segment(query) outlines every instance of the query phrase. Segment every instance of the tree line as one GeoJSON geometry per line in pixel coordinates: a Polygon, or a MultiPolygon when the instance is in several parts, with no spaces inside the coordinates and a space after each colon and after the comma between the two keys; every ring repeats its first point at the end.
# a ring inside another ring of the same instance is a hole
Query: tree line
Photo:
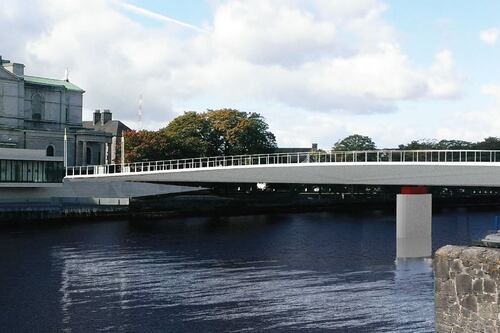
{"type": "MultiPolygon", "coordinates": [[[[268,153],[275,152],[277,148],[276,139],[265,120],[259,113],[251,112],[244,112],[234,109],[225,108],[216,110],[208,110],[204,112],[197,112],[189,111],[175,118],[164,127],[155,131],[142,130],[138,131],[129,131],[125,133],[126,161],[133,162],[229,155],[238,155],[268,153]]],[[[500,149],[500,138],[494,137],[490,137],[478,142],[471,142],[459,140],[415,140],[405,144],[401,144],[395,149],[408,150],[438,150],[461,149],[494,150],[500,149]]],[[[370,150],[378,149],[375,143],[369,136],[354,134],[342,139],[333,144],[332,149],[337,151],[370,150]]]]}
{"type": "MultiPolygon", "coordinates": [[[[406,144],[401,144],[395,149],[404,150],[500,150],[500,138],[496,137],[488,137],[483,140],[476,142],[471,142],[460,140],[429,140],[431,139],[414,140],[406,144]]],[[[332,149],[337,151],[370,150],[375,150],[376,146],[375,142],[370,137],[356,134],[347,137],[339,141],[333,145],[332,149]]]]}

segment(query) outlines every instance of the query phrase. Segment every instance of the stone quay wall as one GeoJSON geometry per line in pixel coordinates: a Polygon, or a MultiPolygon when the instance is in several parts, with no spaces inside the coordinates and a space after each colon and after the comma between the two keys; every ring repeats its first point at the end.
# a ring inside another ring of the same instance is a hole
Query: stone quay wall
{"type": "Polygon", "coordinates": [[[500,249],[481,247],[468,247],[447,245],[436,251],[434,261],[435,283],[435,303],[436,329],[437,333],[448,332],[500,332],[500,307],[499,302],[500,280],[500,249]]]}

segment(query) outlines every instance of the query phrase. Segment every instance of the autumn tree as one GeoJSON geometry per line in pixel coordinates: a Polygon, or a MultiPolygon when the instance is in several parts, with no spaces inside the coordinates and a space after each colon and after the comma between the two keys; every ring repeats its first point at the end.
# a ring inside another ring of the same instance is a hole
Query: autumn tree
{"type": "Polygon", "coordinates": [[[171,153],[172,147],[172,143],[169,138],[161,134],[157,131],[150,131],[142,130],[140,131],[128,131],[124,133],[125,141],[125,146],[126,162],[150,161],[167,159],[171,153]]]}
{"type": "Polygon", "coordinates": [[[132,161],[189,158],[207,156],[250,154],[272,152],[276,147],[276,140],[274,134],[269,131],[268,125],[260,114],[243,112],[233,109],[222,109],[218,110],[208,110],[202,113],[186,112],[168,123],[166,127],[156,131],[143,131],[126,133],[126,147],[127,161],[132,161]]]}

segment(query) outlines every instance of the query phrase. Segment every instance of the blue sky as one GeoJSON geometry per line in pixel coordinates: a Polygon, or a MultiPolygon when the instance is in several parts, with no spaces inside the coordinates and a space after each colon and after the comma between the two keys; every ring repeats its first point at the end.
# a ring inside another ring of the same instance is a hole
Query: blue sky
{"type": "MultiPolygon", "coordinates": [[[[134,0],[128,2],[130,3],[164,15],[169,16],[188,23],[201,26],[205,23],[210,22],[212,18],[212,7],[208,1],[202,0],[189,0],[175,1],[169,0],[165,1],[151,0],[134,0]]],[[[145,24],[158,24],[158,22],[150,20],[140,16],[137,18],[145,24]]]]}
{"type": "Polygon", "coordinates": [[[373,137],[379,147],[392,147],[413,139],[461,139],[474,141],[489,136],[500,136],[500,2],[489,0],[478,2],[467,1],[325,0],[195,0],[173,1],[133,0],[77,0],[69,2],[61,0],[29,0],[15,5],[0,5],[0,34],[6,49],[1,51],[4,57],[24,62],[28,73],[56,77],[69,66],[72,80],[85,88],[84,115],[88,118],[94,108],[111,108],[115,115],[134,127],[152,129],[161,127],[185,110],[203,111],[208,108],[230,107],[259,112],[267,119],[281,146],[305,146],[317,141],[325,149],[346,135],[357,133],[373,137]],[[139,93],[144,97],[143,120],[138,123],[137,104],[139,93]],[[15,38],[8,31],[17,30],[15,38]]]}
{"type": "MultiPolygon", "coordinates": [[[[397,103],[400,110],[397,114],[377,115],[380,121],[390,122],[396,120],[410,122],[421,128],[422,137],[432,137],[432,133],[425,129],[430,122],[446,123],[448,114],[439,111],[444,108],[461,111],[487,104],[488,97],[481,96],[480,89],[483,84],[497,82],[500,75],[500,64],[497,60],[500,55],[500,47],[492,47],[482,42],[478,37],[479,32],[499,23],[500,1],[482,1],[479,6],[477,2],[451,0],[437,1],[426,0],[422,1],[394,1],[385,1],[388,7],[383,16],[397,31],[402,50],[407,53],[415,65],[425,67],[432,64],[435,53],[443,49],[451,50],[458,65],[466,78],[464,94],[464,100],[440,102],[432,101],[404,101],[397,103]],[[415,113],[419,113],[420,117],[411,117],[415,113]]],[[[204,26],[213,19],[213,6],[207,1],[202,0],[174,1],[135,1],[130,2],[136,5],[198,26],[204,26]]],[[[138,19],[144,24],[160,24],[143,17],[138,19]]],[[[373,115],[355,121],[371,122],[373,115]]],[[[207,103],[204,98],[194,104],[207,103]]],[[[252,107],[258,110],[258,104],[252,107]]]]}

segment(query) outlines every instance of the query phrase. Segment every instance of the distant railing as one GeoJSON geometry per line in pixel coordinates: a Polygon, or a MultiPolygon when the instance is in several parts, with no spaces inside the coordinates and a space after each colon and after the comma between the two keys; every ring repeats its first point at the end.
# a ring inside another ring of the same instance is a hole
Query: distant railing
{"type": "Polygon", "coordinates": [[[70,177],[90,175],[127,174],[187,169],[216,168],[264,165],[311,163],[355,163],[406,162],[433,163],[438,162],[442,163],[457,162],[461,163],[500,162],[500,150],[377,150],[373,151],[346,151],[283,153],[227,156],[207,157],[171,160],[117,164],[67,167],[65,176],[70,177]]]}

